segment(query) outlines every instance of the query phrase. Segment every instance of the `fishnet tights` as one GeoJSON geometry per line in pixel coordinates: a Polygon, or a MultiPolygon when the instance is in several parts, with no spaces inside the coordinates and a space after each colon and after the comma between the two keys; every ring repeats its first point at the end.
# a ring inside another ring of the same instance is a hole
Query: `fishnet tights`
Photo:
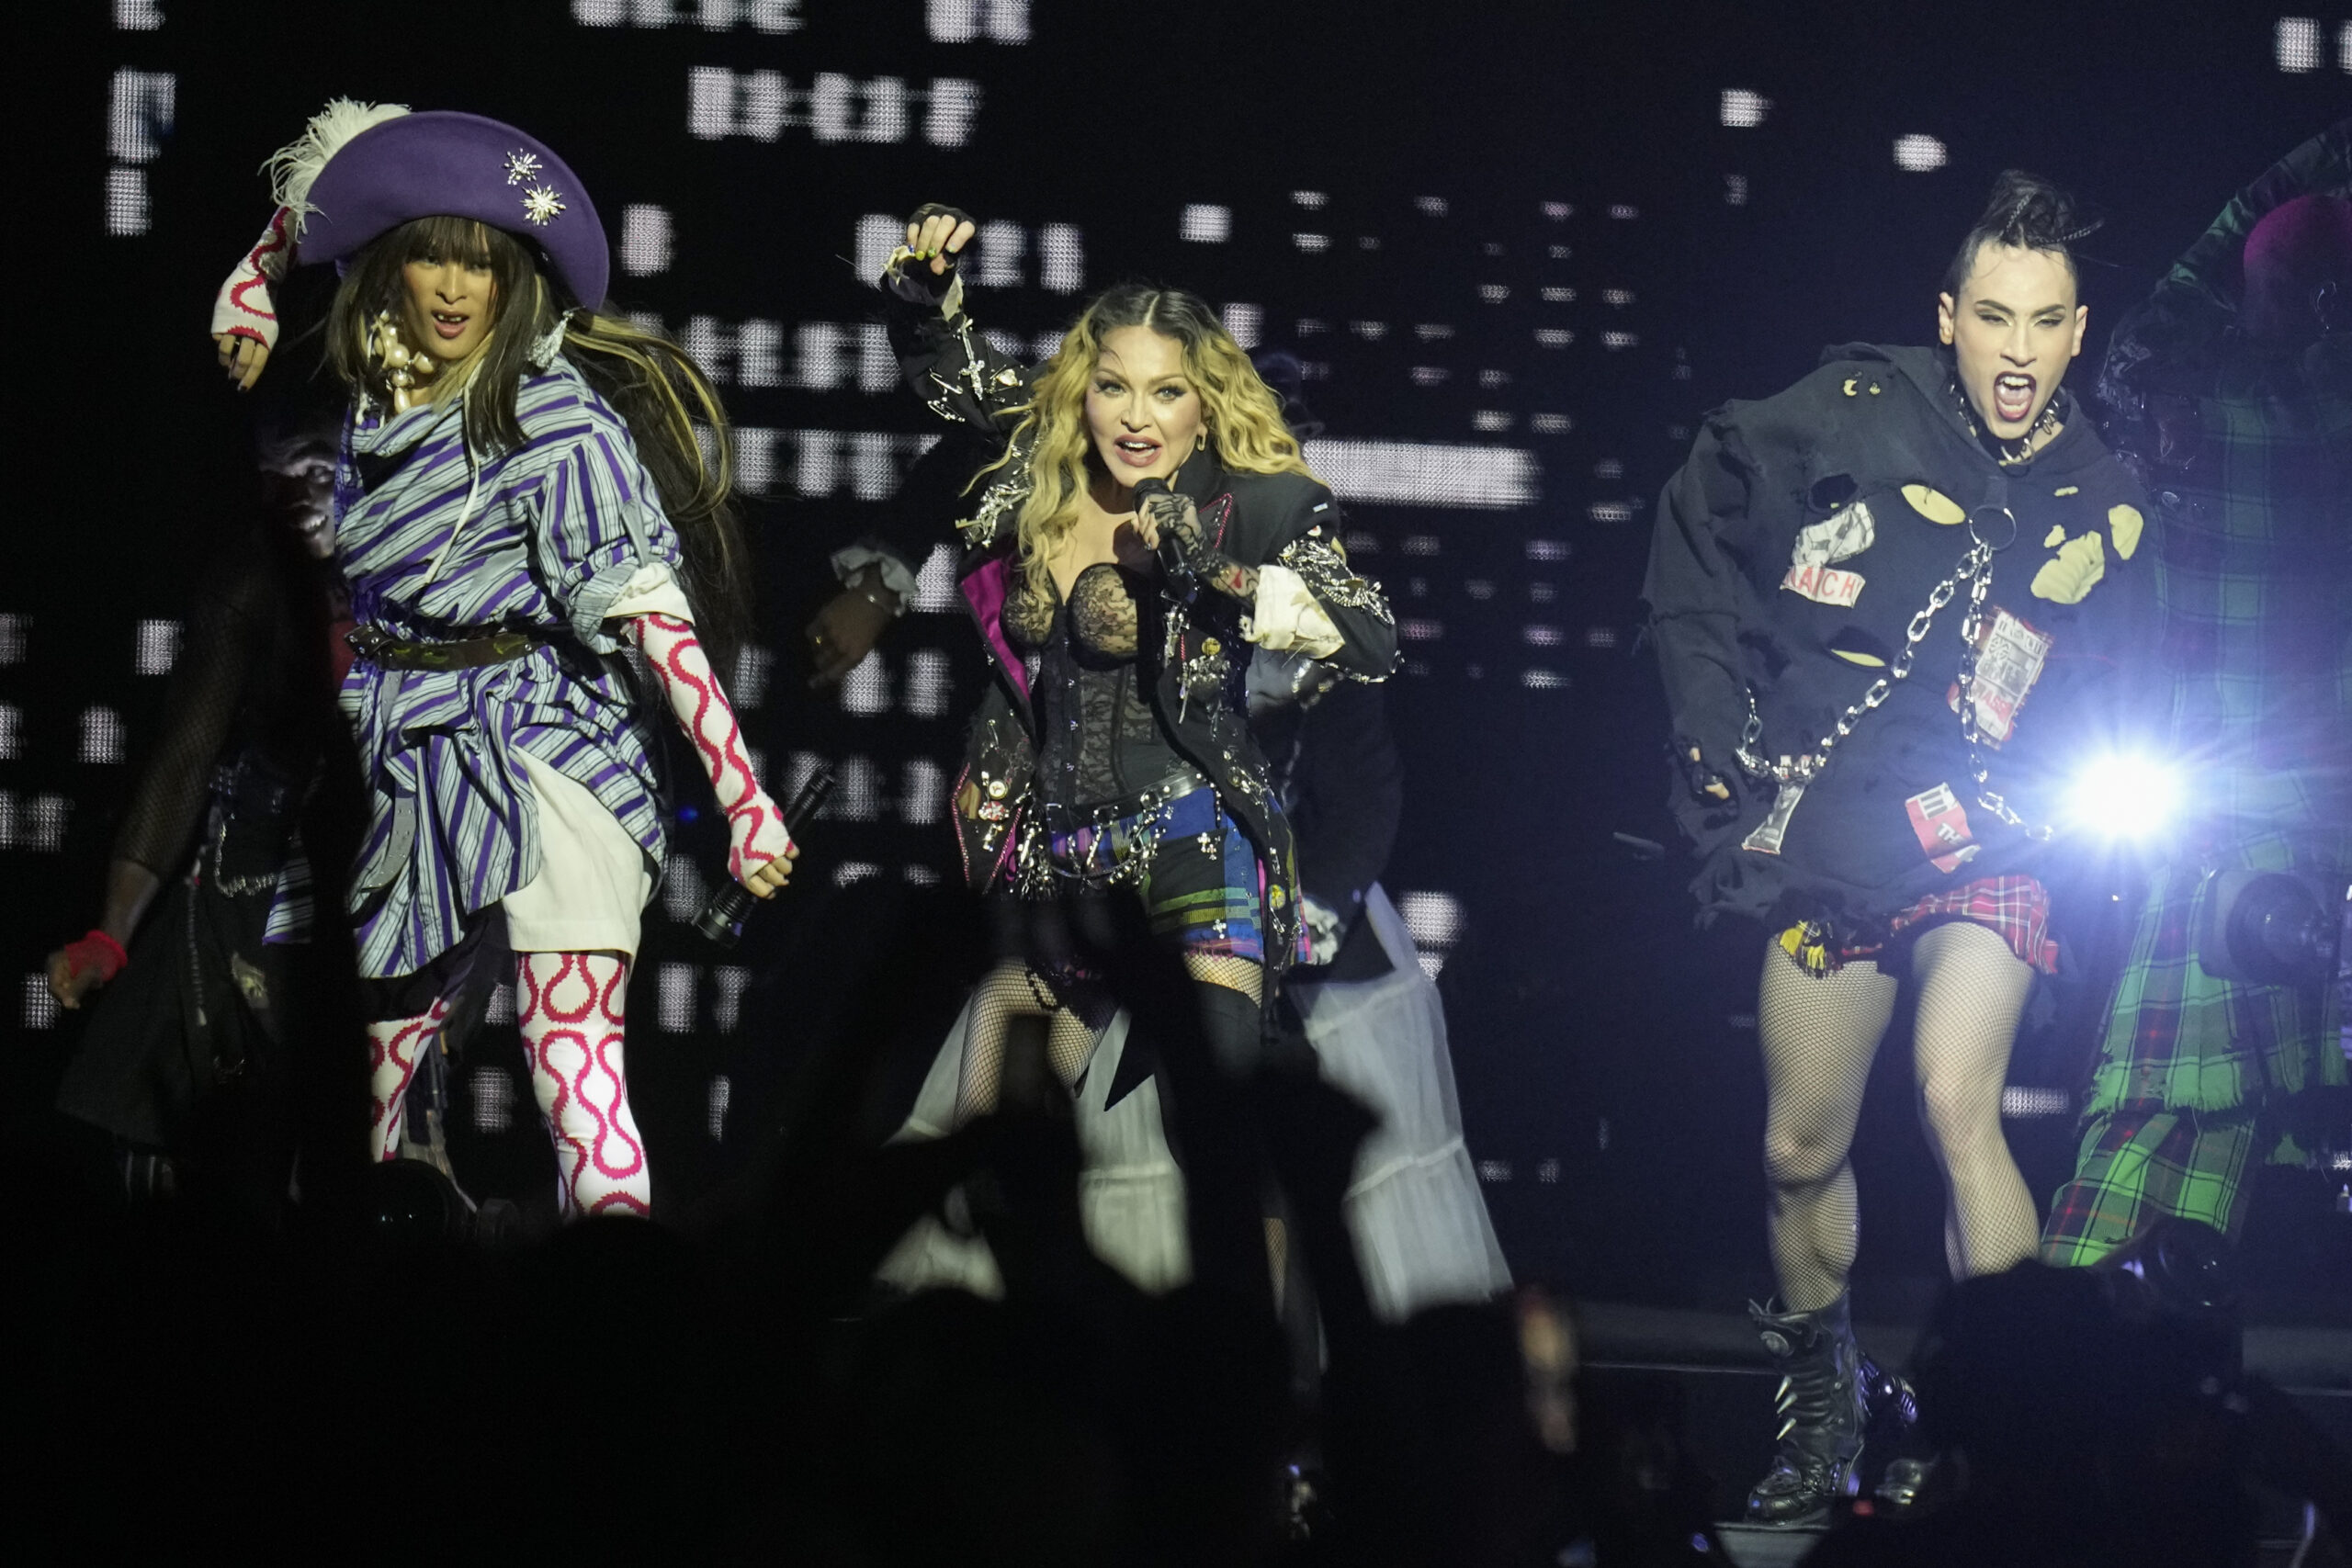
{"type": "MultiPolygon", "coordinates": [[[[1792,1311],[1817,1311],[1843,1294],[1858,1245],[1858,1210],[1849,1151],[1871,1062],[1894,1012],[1899,984],[1871,961],[1855,961],[1826,977],[1807,975],[1772,942],[1768,942],[1759,995],[1758,1025],[1767,1084],[1765,1163],[1769,1187],[1768,1229],[1783,1303],[1792,1311]]],[[[1989,928],[1956,920],[1924,931],[1913,945],[1913,972],[1917,984],[1914,1074],[1922,1124],[1946,1186],[1945,1243],[1948,1265],[1955,1278],[2002,1271],[2032,1253],[2038,1228],[2035,1209],[2001,1134],[1999,1102],[2010,1052],[2034,972],[1989,928]]]]}
{"type": "MultiPolygon", "coordinates": [[[[956,1123],[994,1111],[1001,1091],[1011,1022],[1020,1017],[1048,1019],[1047,1058],[1064,1086],[1073,1088],[1084,1071],[1113,1010],[1107,999],[1083,987],[1059,993],[1040,975],[1020,961],[1007,961],[985,976],[976,990],[965,1038],[956,1111],[956,1123]]],[[[1197,983],[1219,985],[1261,1001],[1261,966],[1254,960],[1189,953],[1182,956],[1188,975],[1197,983]]]]}

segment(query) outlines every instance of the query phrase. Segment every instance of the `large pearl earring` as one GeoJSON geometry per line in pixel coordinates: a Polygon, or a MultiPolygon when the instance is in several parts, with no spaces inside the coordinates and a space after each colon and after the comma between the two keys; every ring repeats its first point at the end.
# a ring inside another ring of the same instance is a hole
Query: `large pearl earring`
{"type": "Polygon", "coordinates": [[[416,354],[406,344],[390,310],[379,311],[372,325],[369,338],[374,357],[385,367],[385,378],[390,388],[395,412],[404,412],[424,396],[417,389],[418,380],[430,378],[439,366],[430,355],[416,354]]]}

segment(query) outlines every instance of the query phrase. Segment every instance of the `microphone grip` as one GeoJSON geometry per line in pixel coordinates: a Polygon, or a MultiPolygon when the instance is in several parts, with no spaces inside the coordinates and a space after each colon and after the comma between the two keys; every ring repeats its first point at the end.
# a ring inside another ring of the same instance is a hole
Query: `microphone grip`
{"type": "MultiPolygon", "coordinates": [[[[1199,586],[1196,574],[1170,529],[1161,528],[1154,551],[1171,591],[1180,601],[1189,604],[1197,594],[1199,586]]],[[[1154,500],[1172,493],[1166,480],[1154,477],[1139,480],[1133,488],[1139,513],[1154,500]]]]}
{"type": "MultiPolygon", "coordinates": [[[[700,936],[720,947],[731,949],[741,941],[743,923],[762,901],[741,883],[729,878],[710,896],[692,924],[700,936]]],[[[833,789],[837,779],[830,766],[820,763],[782,814],[788,835],[797,843],[801,828],[815,817],[833,789]]]]}

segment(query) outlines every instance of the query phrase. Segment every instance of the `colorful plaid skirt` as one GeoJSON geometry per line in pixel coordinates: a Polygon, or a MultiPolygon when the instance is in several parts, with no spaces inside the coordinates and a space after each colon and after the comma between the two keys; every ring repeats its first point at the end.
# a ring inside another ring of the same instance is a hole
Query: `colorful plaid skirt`
{"type": "MultiPolygon", "coordinates": [[[[1254,847],[1222,806],[1213,786],[1204,784],[1182,795],[1132,813],[1046,835],[1046,858],[1056,878],[1074,892],[1130,884],[1140,895],[1152,931],[1190,952],[1262,963],[1266,955],[1261,911],[1267,899],[1288,899],[1289,890],[1269,885],[1268,874],[1254,847]]],[[[1303,959],[1306,935],[1302,923],[1300,943],[1303,959]]]]}
{"type": "Polygon", "coordinates": [[[1880,957],[1883,953],[1935,924],[1958,919],[1980,924],[1996,932],[2021,960],[2044,974],[2055,974],[2059,949],[2049,934],[2050,903],[2046,888],[2034,876],[2015,874],[1983,879],[1922,897],[1891,918],[1888,923],[1889,934],[1885,942],[1840,948],[1839,962],[1880,957]]]}

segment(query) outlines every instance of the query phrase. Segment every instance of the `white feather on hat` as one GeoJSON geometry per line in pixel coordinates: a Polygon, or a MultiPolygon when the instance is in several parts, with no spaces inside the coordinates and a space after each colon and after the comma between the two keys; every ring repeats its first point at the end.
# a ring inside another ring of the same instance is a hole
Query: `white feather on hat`
{"type": "Polygon", "coordinates": [[[333,156],[361,131],[412,112],[406,105],[392,104],[376,105],[335,97],[308,121],[302,135],[267,158],[262,168],[272,176],[274,198],[299,221],[315,210],[306,199],[314,182],[333,156]]]}

